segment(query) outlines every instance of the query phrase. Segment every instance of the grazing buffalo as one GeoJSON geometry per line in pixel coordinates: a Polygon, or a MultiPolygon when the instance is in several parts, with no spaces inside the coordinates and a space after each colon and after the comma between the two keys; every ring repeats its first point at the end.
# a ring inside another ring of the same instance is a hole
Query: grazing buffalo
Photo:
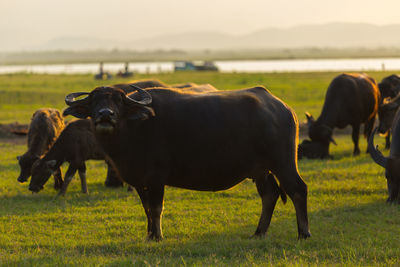
{"type": "Polygon", "coordinates": [[[169,186],[202,191],[216,191],[228,189],[247,178],[253,178],[262,201],[262,212],[255,235],[264,236],[267,232],[276,202],[280,195],[284,200],[287,193],[293,201],[296,211],[299,238],[310,237],[307,212],[307,187],[298,172],[297,161],[298,122],[294,112],[284,103],[262,87],[233,91],[223,91],[195,94],[172,89],[151,89],[145,90],[135,87],[136,91],[126,95],[122,89],[112,87],[99,87],[88,93],[72,93],[66,97],[66,103],[70,106],[63,112],[80,118],[90,117],[94,125],[96,138],[112,161],[122,178],[137,190],[148,219],[148,239],[158,240],[162,238],[161,217],[163,208],[164,186],[169,186]],[[85,98],[76,100],[81,95],[89,95],[85,98]]]}
{"type": "Polygon", "coordinates": [[[397,75],[393,74],[389,76],[384,78],[379,84],[378,86],[381,94],[382,99],[384,99],[388,97],[393,98],[399,94],[400,92],[400,77],[397,75]]]}
{"type": "MultiPolygon", "coordinates": [[[[103,151],[96,141],[90,120],[76,120],[68,124],[62,132],[57,140],[44,157],[34,163],[32,169],[32,176],[29,187],[29,190],[36,192],[40,191],[49,178],[50,174],[57,170],[66,161],[70,164],[64,178],[64,183],[58,195],[65,195],[68,186],[77,170],[81,180],[82,192],[87,194],[86,171],[85,161],[90,159],[97,160],[104,160],[105,158],[103,151]]],[[[109,174],[113,171],[110,165],[108,168],[108,176],[113,175],[115,178],[115,174],[109,174]]]]}
{"type": "Polygon", "coordinates": [[[329,154],[329,146],[327,146],[323,144],[318,142],[314,142],[306,139],[302,141],[302,142],[298,147],[298,159],[302,159],[304,157],[312,159],[319,159],[332,158],[329,154]]]}
{"type": "MultiPolygon", "coordinates": [[[[32,116],[28,131],[28,151],[21,156],[16,157],[21,169],[20,175],[17,180],[22,183],[27,181],[31,174],[31,169],[34,162],[47,152],[53,144],[65,126],[63,118],[61,114],[58,110],[49,108],[43,108],[34,112],[33,116],[32,116]]],[[[60,189],[63,183],[60,168],[54,169],[53,175],[55,181],[54,185],[55,189],[60,189]]]]}
{"type": "Polygon", "coordinates": [[[386,169],[385,175],[387,179],[388,192],[389,196],[386,202],[392,203],[396,203],[400,204],[400,194],[399,196],[400,189],[400,111],[397,111],[393,123],[393,132],[392,143],[390,147],[390,152],[389,157],[384,157],[378,149],[374,147],[373,138],[377,128],[375,128],[372,135],[370,136],[368,145],[371,157],[378,164],[386,169]]]}
{"type": "MultiPolygon", "coordinates": [[[[336,144],[332,136],[334,127],[343,128],[348,125],[352,125],[352,138],[354,145],[354,149],[353,154],[357,156],[360,152],[359,145],[359,135],[360,125],[364,123],[364,135],[369,138],[373,126],[380,101],[380,94],[378,88],[374,79],[364,74],[342,74],[333,79],[329,86],[326,95],[324,104],[319,118],[315,121],[313,117],[307,112],[306,115],[308,122],[308,133],[312,142],[320,143],[313,147],[321,150],[308,155],[304,154],[302,155],[309,158],[311,154],[318,155],[324,155],[324,157],[329,157],[329,153],[326,153],[329,149],[330,142],[336,144]]],[[[306,145],[310,148],[310,144],[306,145]]]]}

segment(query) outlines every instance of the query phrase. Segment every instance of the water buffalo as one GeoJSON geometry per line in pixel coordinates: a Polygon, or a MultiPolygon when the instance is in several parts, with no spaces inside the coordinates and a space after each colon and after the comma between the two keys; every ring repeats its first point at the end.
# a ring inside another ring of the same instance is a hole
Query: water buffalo
{"type": "MultiPolygon", "coordinates": [[[[32,116],[28,131],[28,151],[21,156],[18,156],[17,158],[21,171],[17,180],[21,183],[26,182],[31,175],[31,169],[34,162],[47,152],[56,140],[65,125],[62,115],[58,110],[50,108],[43,108],[34,112],[33,116],[32,116]]],[[[60,189],[63,183],[60,167],[54,170],[54,179],[55,181],[54,185],[55,189],[60,189]]]]}
{"type": "Polygon", "coordinates": [[[132,84],[142,89],[157,88],[173,88],[188,92],[197,93],[202,93],[206,92],[217,91],[217,89],[213,86],[209,84],[201,84],[199,85],[195,83],[176,84],[172,85],[168,85],[158,80],[150,79],[146,80],[140,80],[125,84],[117,84],[112,86],[115,87],[122,89],[125,93],[129,93],[136,90],[132,88],[132,84]]]}
{"type": "Polygon", "coordinates": [[[379,107],[378,111],[379,121],[378,132],[386,135],[386,149],[390,148],[390,134],[393,121],[396,113],[400,106],[400,94],[397,95],[397,96],[392,99],[390,98],[385,98],[383,102],[379,107]]]}
{"type": "Polygon", "coordinates": [[[388,97],[393,98],[399,94],[400,92],[400,78],[398,75],[392,74],[392,75],[385,77],[378,85],[381,95],[382,99],[384,99],[388,97]]]}
{"type": "Polygon", "coordinates": [[[126,95],[123,90],[113,87],[99,87],[88,93],[81,92],[69,94],[65,100],[69,107],[63,112],[79,118],[90,117],[94,125],[96,138],[112,161],[122,178],[138,192],[148,219],[148,239],[157,240],[162,239],[161,222],[161,215],[163,208],[164,186],[169,186],[202,191],[216,191],[228,189],[247,178],[253,178],[262,201],[262,212],[255,235],[262,236],[266,234],[276,202],[280,195],[284,200],[287,193],[295,205],[299,238],[310,237],[307,212],[307,186],[301,178],[297,168],[298,123],[295,113],[284,103],[262,87],[233,91],[222,91],[199,94],[188,93],[172,89],[151,89],[145,90],[135,87],[137,91],[126,95]],[[85,98],[76,100],[81,95],[89,95],[85,98]]]}
{"type": "Polygon", "coordinates": [[[373,141],[374,135],[377,129],[376,127],[369,139],[369,148],[370,154],[373,160],[379,165],[386,169],[385,175],[387,179],[388,192],[389,196],[386,202],[392,203],[396,203],[400,204],[400,197],[399,193],[400,189],[400,111],[397,111],[393,123],[393,132],[392,143],[390,147],[390,152],[389,157],[384,157],[377,147],[375,149],[373,141]]]}
{"type": "MultiPolygon", "coordinates": [[[[333,79],[329,86],[325,97],[325,101],[319,118],[315,121],[313,117],[307,112],[306,115],[308,122],[308,133],[311,140],[320,144],[314,148],[325,150],[318,153],[312,153],[319,155],[324,154],[324,157],[329,157],[329,153],[323,151],[329,151],[329,144],[332,143],[336,144],[332,136],[334,127],[343,128],[348,125],[352,125],[352,138],[354,145],[354,149],[353,154],[357,156],[360,152],[359,145],[359,135],[360,125],[364,123],[364,135],[368,138],[372,130],[380,101],[380,93],[374,79],[364,74],[341,74],[333,79]]],[[[305,154],[303,156],[310,156],[305,154]]]]}
{"type": "Polygon", "coordinates": [[[116,87],[122,89],[126,93],[132,92],[133,90],[131,85],[134,85],[142,89],[152,88],[155,87],[167,88],[170,87],[166,84],[158,80],[154,79],[147,79],[143,80],[139,80],[133,81],[129,83],[119,84],[111,85],[114,87],[116,87]]]}
{"type": "MultiPolygon", "coordinates": [[[[51,173],[62,165],[66,161],[70,164],[64,178],[64,183],[58,195],[65,195],[68,186],[77,170],[81,180],[82,192],[87,194],[86,171],[85,161],[90,159],[99,160],[104,160],[105,156],[103,151],[96,141],[90,120],[75,120],[77,121],[70,122],[61,133],[59,137],[44,157],[36,161],[32,167],[32,176],[29,187],[29,190],[36,192],[40,191],[49,178],[51,173]]],[[[115,175],[109,173],[113,171],[109,165],[108,169],[109,175],[115,175]]]]}

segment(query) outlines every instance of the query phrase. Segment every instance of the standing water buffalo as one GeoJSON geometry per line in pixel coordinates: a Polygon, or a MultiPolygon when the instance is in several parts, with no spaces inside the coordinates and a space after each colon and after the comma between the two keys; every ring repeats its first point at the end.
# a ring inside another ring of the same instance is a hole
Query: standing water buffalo
{"type": "Polygon", "coordinates": [[[393,134],[392,143],[390,147],[390,153],[388,158],[384,157],[378,149],[374,147],[373,139],[375,133],[377,129],[375,127],[373,134],[370,136],[368,145],[371,157],[376,163],[385,168],[386,172],[385,175],[387,179],[388,192],[389,196],[386,202],[400,204],[400,194],[399,196],[400,188],[400,111],[397,111],[393,123],[393,134]]]}
{"type": "MultiPolygon", "coordinates": [[[[360,125],[364,122],[364,135],[369,138],[373,126],[380,101],[380,94],[378,88],[374,79],[364,74],[342,74],[333,79],[328,88],[321,114],[316,121],[308,112],[306,115],[308,122],[308,132],[311,142],[304,145],[310,149],[306,149],[299,147],[299,151],[311,151],[311,145],[320,151],[314,151],[311,155],[318,155],[322,158],[329,157],[329,145],[331,142],[336,144],[332,136],[334,127],[343,128],[348,125],[352,125],[352,138],[354,145],[354,149],[353,154],[357,156],[360,152],[359,145],[359,135],[360,125]],[[315,146],[313,143],[319,143],[315,146]]],[[[309,155],[305,154],[301,156],[309,157],[309,155]]]]}
{"type": "Polygon", "coordinates": [[[169,186],[204,191],[215,191],[228,189],[247,178],[253,178],[262,201],[262,212],[255,235],[262,236],[266,234],[279,194],[284,200],[287,193],[293,201],[296,211],[299,238],[310,237],[307,212],[307,187],[297,171],[297,159],[298,122],[294,112],[285,104],[262,87],[234,91],[212,92],[201,94],[194,94],[172,89],[151,89],[145,90],[135,87],[137,91],[126,95],[123,90],[113,87],[99,87],[88,93],[72,93],[66,97],[66,103],[70,106],[63,112],[80,118],[90,117],[94,125],[96,138],[112,161],[122,178],[136,189],[141,199],[148,221],[148,239],[158,240],[162,238],[161,217],[163,208],[164,186],[169,186]],[[77,96],[89,95],[85,98],[76,100],[77,96]],[[274,174],[280,182],[275,181],[274,174]]]}
{"type": "MultiPolygon", "coordinates": [[[[56,140],[65,125],[62,115],[58,110],[49,108],[43,108],[36,111],[32,116],[28,132],[28,151],[21,156],[16,157],[21,169],[20,175],[17,180],[22,183],[27,181],[31,174],[31,169],[34,162],[47,152],[56,140]]],[[[63,183],[61,172],[60,168],[56,168],[53,173],[55,182],[54,187],[56,189],[60,189],[63,183]]]]}

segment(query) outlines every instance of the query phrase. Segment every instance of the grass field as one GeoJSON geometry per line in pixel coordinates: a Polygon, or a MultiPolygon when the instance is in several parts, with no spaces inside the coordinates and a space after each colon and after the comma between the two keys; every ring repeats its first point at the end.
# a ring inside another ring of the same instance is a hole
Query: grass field
{"type": "MultiPolygon", "coordinates": [[[[249,180],[227,191],[215,192],[199,192],[166,187],[163,223],[164,241],[158,242],[146,242],[146,217],[137,194],[128,192],[124,189],[108,189],[103,186],[106,173],[105,164],[97,161],[88,161],[88,179],[89,195],[80,193],[80,184],[77,178],[72,182],[65,197],[57,199],[50,180],[42,192],[35,194],[28,192],[26,184],[18,184],[16,180],[19,170],[15,157],[26,151],[26,144],[13,143],[0,139],[0,264],[6,266],[27,266],[31,265],[50,266],[72,265],[77,266],[194,266],[335,266],[400,266],[400,206],[386,204],[387,192],[383,169],[373,163],[369,156],[364,153],[357,157],[352,156],[353,148],[350,135],[335,136],[338,146],[330,147],[334,160],[303,160],[299,162],[299,170],[309,189],[308,203],[311,238],[304,241],[298,241],[294,208],[290,199],[285,206],[279,199],[266,239],[250,239],[256,228],[261,210],[261,202],[254,184],[249,180]]],[[[337,73],[230,74],[208,73],[177,73],[152,76],[168,83],[192,82],[212,84],[221,89],[236,89],[262,84],[294,108],[300,120],[304,120],[304,111],[308,110],[318,117],[328,84],[337,73]]],[[[34,110],[43,106],[65,109],[64,97],[67,93],[75,91],[88,91],[103,82],[95,81],[88,75],[39,75],[17,74],[0,76],[0,123],[18,122],[27,124],[34,110]]],[[[390,73],[368,73],[378,80],[390,73]]],[[[376,143],[383,147],[384,139],[376,136],[376,143]]],[[[366,148],[366,141],[361,138],[360,145],[363,152],[366,148]]],[[[110,83],[119,83],[123,80],[114,80],[110,83]]],[[[150,77],[142,74],[138,79],[150,77]]]]}

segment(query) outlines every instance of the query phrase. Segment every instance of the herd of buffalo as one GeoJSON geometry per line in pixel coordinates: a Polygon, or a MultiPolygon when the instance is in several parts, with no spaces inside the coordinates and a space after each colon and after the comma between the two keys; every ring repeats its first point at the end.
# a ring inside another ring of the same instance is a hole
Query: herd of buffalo
{"type": "Polygon", "coordinates": [[[359,155],[359,137],[360,125],[364,123],[364,134],[368,139],[368,152],[376,163],[385,168],[389,195],[388,202],[400,203],[400,110],[400,77],[392,75],[383,79],[379,84],[366,74],[341,74],[333,79],[327,90],[324,104],[320,116],[315,120],[311,114],[306,113],[309,139],[298,145],[299,123],[293,110],[263,87],[256,87],[242,90],[220,91],[208,84],[199,85],[191,83],[180,85],[167,85],[157,80],[146,80],[130,83],[96,88],[90,92],[78,92],[67,95],[65,101],[68,106],[62,114],[57,110],[48,108],[39,109],[33,114],[28,132],[28,152],[17,157],[21,170],[18,182],[26,182],[31,175],[29,190],[39,192],[50,177],[54,177],[54,186],[63,196],[74,175],[78,171],[84,193],[88,193],[85,160],[104,160],[108,167],[105,186],[116,187],[128,184],[130,190],[135,189],[140,198],[148,220],[147,235],[149,239],[158,240],[162,239],[161,216],[163,208],[164,186],[168,186],[205,191],[216,191],[230,188],[247,178],[253,179],[262,201],[262,210],[255,236],[265,236],[279,196],[285,203],[288,195],[293,202],[296,213],[299,239],[310,237],[307,210],[307,188],[298,171],[297,160],[303,158],[330,158],[329,149],[330,143],[336,144],[333,135],[334,128],[352,127],[353,155],[359,155]],[[390,148],[390,155],[386,159],[373,143],[373,137],[377,129],[380,134],[386,134],[386,148],[390,148]],[[63,180],[60,167],[65,161],[70,164],[63,180]],[[79,118],[65,125],[64,118],[67,114],[79,118]],[[379,115],[379,126],[374,129],[376,115],[379,115]]]}

